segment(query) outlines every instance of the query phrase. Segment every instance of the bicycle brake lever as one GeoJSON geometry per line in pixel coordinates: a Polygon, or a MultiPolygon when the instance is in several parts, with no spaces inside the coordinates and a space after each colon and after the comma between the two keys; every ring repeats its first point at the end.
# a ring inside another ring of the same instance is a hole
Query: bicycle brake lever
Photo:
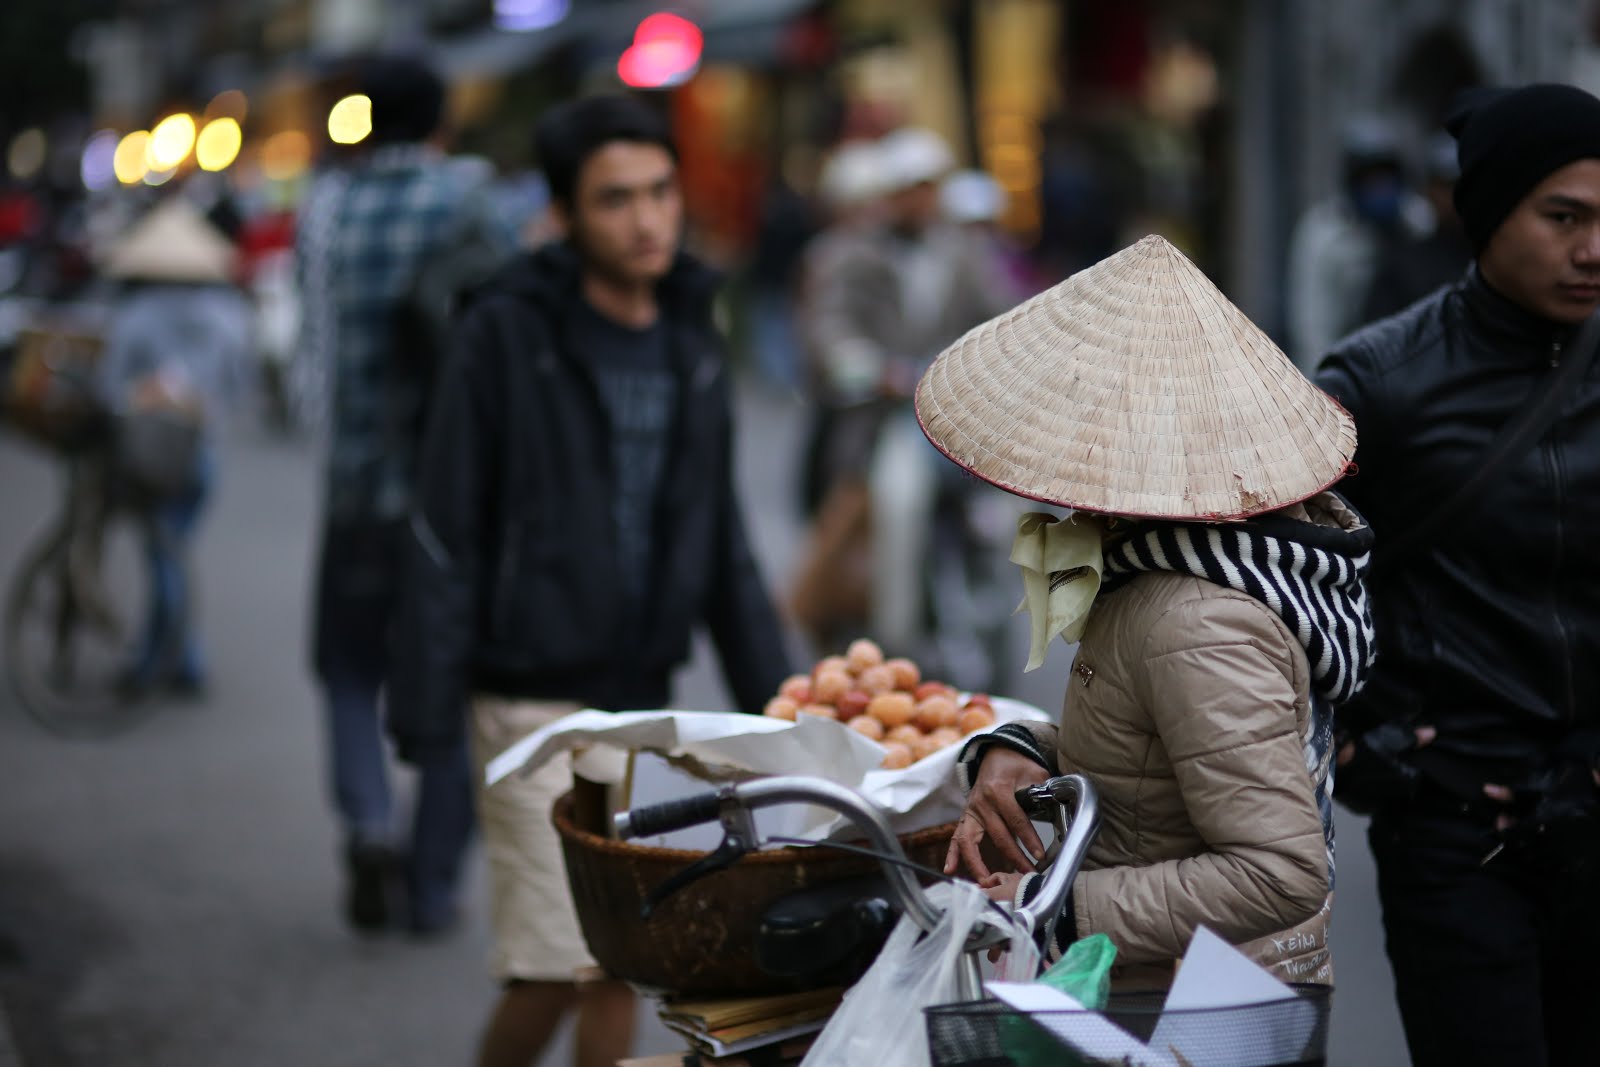
{"type": "Polygon", "coordinates": [[[690,884],[718,871],[728,868],[750,851],[750,844],[730,832],[714,851],[676,872],[651,891],[642,903],[640,909],[641,919],[648,921],[657,907],[667,899],[690,884]]]}
{"type": "Polygon", "coordinates": [[[1020,808],[1032,820],[1049,822],[1055,831],[1053,840],[1036,862],[1036,868],[1041,871],[1050,866],[1058,856],[1065,836],[1066,824],[1062,808],[1053,785],[1057,779],[1051,779],[1042,783],[1020,787],[1013,794],[1020,808]]]}

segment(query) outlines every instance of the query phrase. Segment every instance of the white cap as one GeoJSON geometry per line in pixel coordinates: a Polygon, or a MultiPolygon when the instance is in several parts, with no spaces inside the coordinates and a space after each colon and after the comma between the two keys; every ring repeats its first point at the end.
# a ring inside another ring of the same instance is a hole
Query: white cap
{"type": "Polygon", "coordinates": [[[932,130],[919,127],[904,127],[885,136],[881,142],[892,189],[905,189],[922,183],[937,181],[944,177],[955,165],[954,157],[945,139],[932,130]]]}
{"type": "Polygon", "coordinates": [[[959,224],[997,221],[1006,209],[1006,194],[999,184],[989,173],[979,170],[963,170],[950,175],[941,186],[941,210],[949,221],[959,224]]]}
{"type": "Polygon", "coordinates": [[[888,190],[889,184],[884,155],[879,142],[853,141],[841,145],[829,157],[823,167],[819,181],[819,193],[825,202],[835,208],[846,208],[864,203],[882,195],[888,190]]]}

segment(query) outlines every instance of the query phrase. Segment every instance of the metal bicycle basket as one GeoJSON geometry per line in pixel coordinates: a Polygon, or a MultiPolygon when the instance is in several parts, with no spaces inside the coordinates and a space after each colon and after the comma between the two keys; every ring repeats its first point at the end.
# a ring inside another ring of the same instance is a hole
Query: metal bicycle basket
{"type": "Polygon", "coordinates": [[[1332,1002],[1332,986],[1294,985],[1295,999],[1208,1009],[1162,1011],[1166,993],[1113,993],[1103,1011],[1020,1012],[998,1001],[986,1000],[936,1006],[924,1010],[933,1067],[1075,1067],[1079,1065],[1147,1063],[1168,1067],[1308,1067],[1325,1064],[1332,1002]],[[1113,1038],[1095,1036],[1094,1028],[1080,1025],[1094,1013],[1152,1049],[1154,1055],[1148,1060],[1129,1059],[1113,1038]]]}

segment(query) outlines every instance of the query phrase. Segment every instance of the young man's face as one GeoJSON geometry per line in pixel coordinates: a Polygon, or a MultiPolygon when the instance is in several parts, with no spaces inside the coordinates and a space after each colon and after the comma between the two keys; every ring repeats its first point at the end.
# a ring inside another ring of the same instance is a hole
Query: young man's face
{"type": "Polygon", "coordinates": [[[1600,303],[1600,160],[1580,160],[1551,173],[1519,203],[1493,234],[1478,259],[1484,278],[1498,291],[1526,309],[1555,322],[1574,325],[1584,320],[1600,303]]]}
{"type": "Polygon", "coordinates": [[[572,238],[590,269],[624,284],[652,284],[668,272],[676,255],[681,233],[683,209],[675,162],[669,152],[660,145],[620,141],[607,144],[591,155],[581,168],[566,219],[572,238]]]}

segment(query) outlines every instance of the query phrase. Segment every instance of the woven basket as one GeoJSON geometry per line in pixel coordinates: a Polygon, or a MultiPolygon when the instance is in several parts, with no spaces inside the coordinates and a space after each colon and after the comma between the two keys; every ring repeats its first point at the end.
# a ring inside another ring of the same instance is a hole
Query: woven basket
{"type": "MultiPolygon", "coordinates": [[[[756,965],[753,951],[760,915],[774,900],[797,890],[878,871],[876,860],[826,848],[787,848],[751,853],[729,868],[703,878],[662,903],[648,922],[640,918],[640,905],[649,893],[674,873],[706,855],[696,851],[643,846],[610,839],[577,827],[573,818],[574,797],[569,793],[556,802],[552,819],[559,834],[578,916],[588,946],[598,963],[613,977],[682,995],[709,996],[729,995],[758,996],[806,989],[807,982],[768,975],[756,965]]],[[[956,824],[950,823],[900,837],[910,861],[939,870],[956,824]]]]}

